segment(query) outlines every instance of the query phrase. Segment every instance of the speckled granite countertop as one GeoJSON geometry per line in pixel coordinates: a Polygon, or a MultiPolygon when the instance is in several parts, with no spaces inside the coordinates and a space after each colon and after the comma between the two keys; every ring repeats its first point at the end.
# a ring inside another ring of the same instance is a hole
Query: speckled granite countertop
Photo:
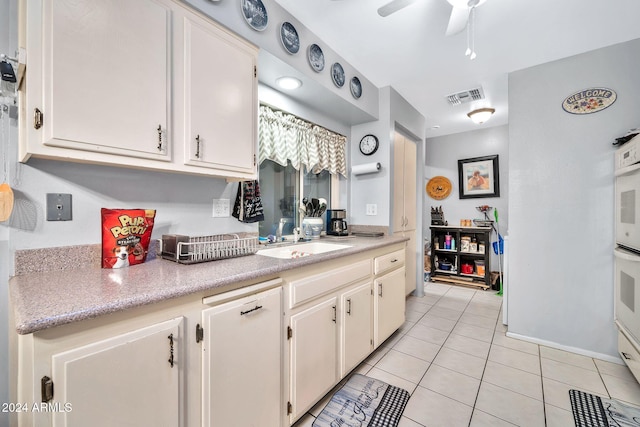
{"type": "Polygon", "coordinates": [[[326,239],[327,242],[352,245],[346,249],[294,259],[280,259],[256,255],[189,265],[185,265],[158,258],[141,265],[116,270],[95,268],[28,274],[12,277],[9,283],[11,303],[14,311],[16,332],[26,334],[53,327],[93,318],[103,315],[209,290],[213,291],[240,282],[267,276],[274,276],[281,272],[402,242],[408,239],[400,237],[386,236],[377,238],[356,237],[340,240],[326,239]]]}

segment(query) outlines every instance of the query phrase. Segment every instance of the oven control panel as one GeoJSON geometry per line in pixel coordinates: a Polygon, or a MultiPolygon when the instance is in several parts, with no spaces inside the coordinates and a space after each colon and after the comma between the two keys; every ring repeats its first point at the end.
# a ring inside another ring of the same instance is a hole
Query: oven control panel
{"type": "Polygon", "coordinates": [[[616,160],[616,169],[619,169],[633,165],[640,162],[640,134],[639,134],[617,149],[615,154],[616,160]]]}

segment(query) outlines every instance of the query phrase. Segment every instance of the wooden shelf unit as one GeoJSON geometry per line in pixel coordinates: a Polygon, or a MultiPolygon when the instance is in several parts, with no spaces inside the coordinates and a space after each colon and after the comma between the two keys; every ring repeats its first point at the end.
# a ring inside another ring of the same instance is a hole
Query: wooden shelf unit
{"type": "Polygon", "coordinates": [[[471,286],[475,286],[487,289],[491,288],[490,275],[490,251],[492,227],[467,227],[445,226],[431,226],[431,260],[432,270],[431,277],[433,281],[442,281],[471,286]],[[475,238],[477,247],[485,246],[478,251],[461,250],[461,241],[463,237],[475,238]],[[451,235],[452,242],[455,238],[455,248],[445,249],[445,238],[447,234],[451,235]],[[451,270],[444,270],[437,267],[442,260],[449,260],[452,265],[451,270]],[[461,268],[462,264],[471,264],[473,268],[473,274],[462,273],[461,268]],[[477,274],[476,261],[483,261],[485,269],[484,274],[477,274]]]}

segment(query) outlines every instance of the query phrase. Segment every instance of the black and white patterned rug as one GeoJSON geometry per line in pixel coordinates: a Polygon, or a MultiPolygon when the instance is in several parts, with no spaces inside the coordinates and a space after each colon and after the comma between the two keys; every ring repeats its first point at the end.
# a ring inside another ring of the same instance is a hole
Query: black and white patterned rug
{"type": "Polygon", "coordinates": [[[604,398],[577,390],[573,389],[569,391],[574,419],[576,427],[640,427],[640,408],[629,404],[623,403],[617,400],[604,398]]]}
{"type": "Polygon", "coordinates": [[[399,424],[402,414],[410,396],[406,390],[388,384],[379,380],[359,374],[353,374],[341,389],[334,393],[331,399],[313,423],[312,427],[332,427],[339,426],[362,427],[395,427],[399,424]]]}

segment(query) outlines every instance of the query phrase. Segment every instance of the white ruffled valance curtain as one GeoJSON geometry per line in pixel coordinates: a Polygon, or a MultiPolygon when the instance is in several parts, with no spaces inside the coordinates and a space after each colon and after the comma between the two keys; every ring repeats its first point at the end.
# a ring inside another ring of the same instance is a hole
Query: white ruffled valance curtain
{"type": "Polygon", "coordinates": [[[346,179],[346,137],[303,120],[293,115],[273,109],[265,105],[261,105],[259,111],[259,159],[260,163],[267,159],[286,167],[288,159],[296,170],[300,170],[301,166],[305,166],[307,170],[317,174],[325,169],[332,174],[342,174],[346,179]]]}

